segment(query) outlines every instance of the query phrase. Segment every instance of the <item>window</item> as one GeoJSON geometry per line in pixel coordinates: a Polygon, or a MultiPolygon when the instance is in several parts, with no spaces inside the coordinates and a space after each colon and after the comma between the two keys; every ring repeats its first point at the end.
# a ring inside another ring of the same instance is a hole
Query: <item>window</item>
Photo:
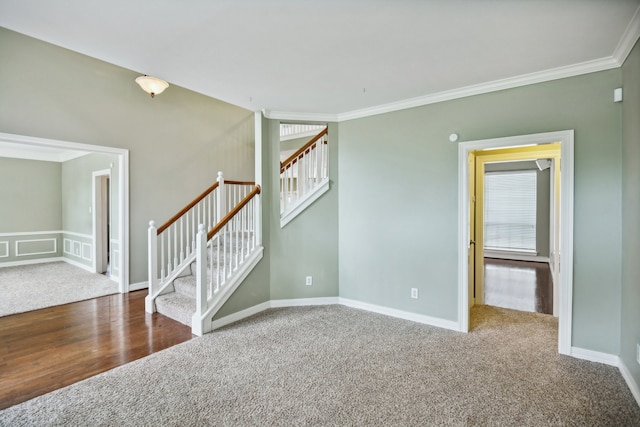
{"type": "Polygon", "coordinates": [[[486,250],[499,250],[523,252],[536,252],[536,212],[537,174],[535,170],[527,171],[491,172],[485,173],[484,194],[484,246],[486,250]]]}

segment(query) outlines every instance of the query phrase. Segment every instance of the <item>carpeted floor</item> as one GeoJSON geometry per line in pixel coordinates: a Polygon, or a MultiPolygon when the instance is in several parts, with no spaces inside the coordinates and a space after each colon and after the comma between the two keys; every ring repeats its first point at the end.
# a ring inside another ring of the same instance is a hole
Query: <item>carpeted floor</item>
{"type": "Polygon", "coordinates": [[[483,306],[472,309],[473,329],[468,335],[340,306],[328,306],[273,309],[233,325],[0,412],[0,426],[99,425],[119,426],[126,425],[198,426],[207,425],[312,425],[421,426],[441,425],[462,426],[640,426],[640,411],[617,368],[557,355],[557,321],[551,316],[483,306]]]}
{"type": "Polygon", "coordinates": [[[0,317],[4,316],[88,299],[111,294],[118,293],[118,284],[102,275],[92,273],[64,262],[53,262],[40,264],[0,268],[0,317]]]}

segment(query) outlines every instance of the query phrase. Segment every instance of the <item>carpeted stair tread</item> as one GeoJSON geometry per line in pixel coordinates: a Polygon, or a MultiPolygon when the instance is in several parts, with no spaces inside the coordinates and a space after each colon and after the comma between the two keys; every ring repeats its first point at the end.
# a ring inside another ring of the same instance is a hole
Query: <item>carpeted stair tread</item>
{"type": "Polygon", "coordinates": [[[160,296],[156,298],[156,308],[158,312],[179,322],[191,326],[192,317],[196,309],[196,300],[178,292],[172,292],[160,296]]]}

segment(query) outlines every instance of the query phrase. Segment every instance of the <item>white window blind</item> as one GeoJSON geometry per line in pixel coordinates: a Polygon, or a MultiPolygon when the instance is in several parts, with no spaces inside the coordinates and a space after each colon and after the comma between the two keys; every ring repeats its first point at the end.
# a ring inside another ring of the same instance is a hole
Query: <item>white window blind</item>
{"type": "Polygon", "coordinates": [[[527,171],[489,172],[485,173],[484,194],[484,249],[529,252],[536,252],[536,197],[537,189],[536,182],[537,178],[535,170],[527,171]]]}

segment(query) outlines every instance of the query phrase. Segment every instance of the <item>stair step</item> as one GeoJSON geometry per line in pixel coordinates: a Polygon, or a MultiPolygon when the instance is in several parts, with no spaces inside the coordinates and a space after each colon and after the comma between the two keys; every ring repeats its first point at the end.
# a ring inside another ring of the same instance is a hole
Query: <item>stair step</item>
{"type": "Polygon", "coordinates": [[[162,314],[186,325],[191,326],[192,317],[196,310],[196,300],[180,293],[176,292],[172,292],[160,296],[155,299],[157,312],[162,314]]]}

